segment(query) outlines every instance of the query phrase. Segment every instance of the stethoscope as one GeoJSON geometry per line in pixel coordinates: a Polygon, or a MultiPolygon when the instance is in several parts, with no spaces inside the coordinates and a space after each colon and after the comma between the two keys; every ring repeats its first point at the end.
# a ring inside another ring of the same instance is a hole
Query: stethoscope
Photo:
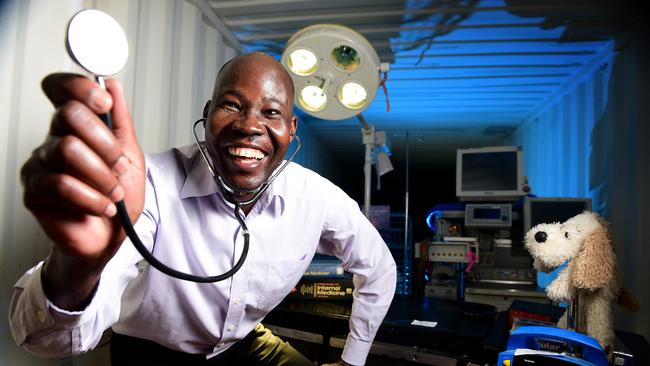
{"type": "MultiPolygon", "coordinates": [[[[95,75],[95,79],[102,88],[106,89],[104,76],[112,75],[120,71],[125,64],[128,56],[128,44],[125,34],[117,22],[110,16],[100,11],[91,9],[78,12],[69,22],[66,37],[66,47],[73,60],[83,68],[95,75]],[[103,47],[96,47],[99,43],[103,47]]],[[[206,122],[206,118],[201,118],[194,123],[192,127],[193,136],[198,149],[223,196],[227,201],[235,205],[234,210],[234,215],[241,227],[244,238],[244,244],[241,256],[234,266],[229,270],[219,275],[211,276],[199,276],[179,271],[168,266],[158,260],[147,249],[140,239],[134,228],[123,200],[116,204],[118,217],[128,237],[138,252],[150,265],[166,275],[179,279],[199,283],[209,283],[221,281],[234,275],[242,266],[248,254],[250,238],[250,233],[244,221],[242,207],[256,202],[275,179],[288,165],[295,157],[301,147],[300,139],[294,133],[298,146],[293,153],[263,184],[252,190],[242,190],[229,186],[216,172],[202,147],[196,132],[196,127],[199,123],[206,122]],[[246,196],[252,194],[253,198],[239,201],[233,198],[246,196]]],[[[112,130],[111,112],[99,116],[106,125],[112,130]]]]}
{"type": "Polygon", "coordinates": [[[262,184],[258,187],[252,190],[242,190],[229,186],[216,172],[203,148],[196,132],[197,125],[205,122],[206,118],[202,118],[194,122],[192,129],[195,143],[213,178],[216,184],[222,192],[222,196],[229,202],[235,205],[234,210],[234,215],[241,227],[244,239],[244,243],[241,256],[234,266],[229,270],[219,275],[211,276],[199,276],[179,271],[166,265],[153,256],[141,241],[134,228],[123,201],[121,201],[116,204],[119,217],[127,235],[136,249],[150,265],[166,275],[179,279],[200,283],[210,283],[224,280],[234,275],[242,266],[247,256],[250,243],[250,233],[243,217],[242,206],[252,204],[257,201],[275,179],[288,165],[294,159],[301,147],[301,142],[298,136],[294,134],[291,135],[296,139],[298,145],[288,160],[287,160],[262,184]],[[251,198],[244,201],[238,201],[231,198],[234,197],[240,197],[251,194],[255,195],[251,198]]]}

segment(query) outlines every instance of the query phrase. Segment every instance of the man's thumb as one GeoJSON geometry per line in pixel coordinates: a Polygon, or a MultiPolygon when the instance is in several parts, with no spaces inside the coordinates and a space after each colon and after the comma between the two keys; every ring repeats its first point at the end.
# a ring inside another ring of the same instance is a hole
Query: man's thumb
{"type": "Polygon", "coordinates": [[[123,89],[120,83],[117,80],[111,79],[106,81],[107,89],[111,95],[113,100],[112,116],[113,130],[116,138],[121,141],[131,143],[137,143],[135,131],[125,98],[123,93],[123,89]]]}

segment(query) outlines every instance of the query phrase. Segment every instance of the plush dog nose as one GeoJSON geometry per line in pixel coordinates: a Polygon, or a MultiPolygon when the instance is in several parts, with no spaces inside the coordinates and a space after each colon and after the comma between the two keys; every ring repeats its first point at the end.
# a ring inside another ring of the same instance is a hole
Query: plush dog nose
{"type": "Polygon", "coordinates": [[[547,235],[545,232],[541,231],[540,231],[536,233],[534,237],[535,239],[538,243],[542,243],[546,241],[547,237],[547,235]]]}

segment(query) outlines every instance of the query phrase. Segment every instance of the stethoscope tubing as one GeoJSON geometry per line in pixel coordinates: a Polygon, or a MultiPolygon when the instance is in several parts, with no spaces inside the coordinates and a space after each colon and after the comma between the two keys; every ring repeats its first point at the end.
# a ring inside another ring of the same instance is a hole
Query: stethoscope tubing
{"type": "Polygon", "coordinates": [[[150,265],[161,272],[171,277],[197,283],[210,283],[222,281],[234,275],[242,266],[247,256],[250,243],[250,234],[246,225],[242,217],[240,216],[241,206],[237,204],[235,207],[235,216],[242,228],[242,232],[244,237],[244,244],[240,258],[234,266],[228,271],[219,275],[211,276],[200,276],[179,271],[168,266],[158,260],[145,246],[141,241],[133,226],[125,206],[124,201],[121,201],[116,204],[117,208],[117,214],[125,231],[135,248],[150,265]]]}
{"type": "MultiPolygon", "coordinates": [[[[171,277],[182,280],[198,283],[212,283],[222,281],[233,276],[243,265],[248,255],[250,243],[250,233],[243,217],[242,206],[255,202],[284,168],[292,161],[301,147],[301,143],[298,136],[294,136],[297,140],[298,146],[291,156],[268,180],[255,190],[251,191],[239,191],[227,185],[215,172],[200,144],[195,131],[197,124],[205,120],[204,118],[196,121],[193,126],[193,134],[198,148],[202,156],[209,168],[217,185],[224,191],[231,193],[240,195],[250,193],[255,193],[253,198],[243,202],[233,201],[227,198],[227,193],[223,192],[226,199],[235,205],[234,211],[234,215],[242,229],[242,234],[244,238],[244,245],[239,259],[231,269],[221,274],[212,276],[200,276],[176,270],[159,261],[146,247],[140,239],[132,223],[123,200],[116,204],[117,210],[117,214],[126,234],[139,254],[153,267],[163,273],[171,277]]],[[[112,121],[110,112],[99,116],[109,128],[112,129],[112,121]]],[[[104,85],[103,78],[97,77],[99,84],[104,85]]]]}

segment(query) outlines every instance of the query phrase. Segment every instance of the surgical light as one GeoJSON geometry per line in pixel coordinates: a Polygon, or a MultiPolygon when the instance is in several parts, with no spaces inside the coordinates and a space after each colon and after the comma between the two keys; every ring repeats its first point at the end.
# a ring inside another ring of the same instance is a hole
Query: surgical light
{"type": "Polygon", "coordinates": [[[304,28],[293,35],[288,41],[283,52],[281,62],[289,72],[294,83],[295,104],[308,114],[326,120],[340,120],[353,117],[363,112],[374,101],[380,82],[380,72],[388,72],[388,64],[382,64],[372,45],[361,35],[348,27],[330,24],[318,24],[304,28]]]}

